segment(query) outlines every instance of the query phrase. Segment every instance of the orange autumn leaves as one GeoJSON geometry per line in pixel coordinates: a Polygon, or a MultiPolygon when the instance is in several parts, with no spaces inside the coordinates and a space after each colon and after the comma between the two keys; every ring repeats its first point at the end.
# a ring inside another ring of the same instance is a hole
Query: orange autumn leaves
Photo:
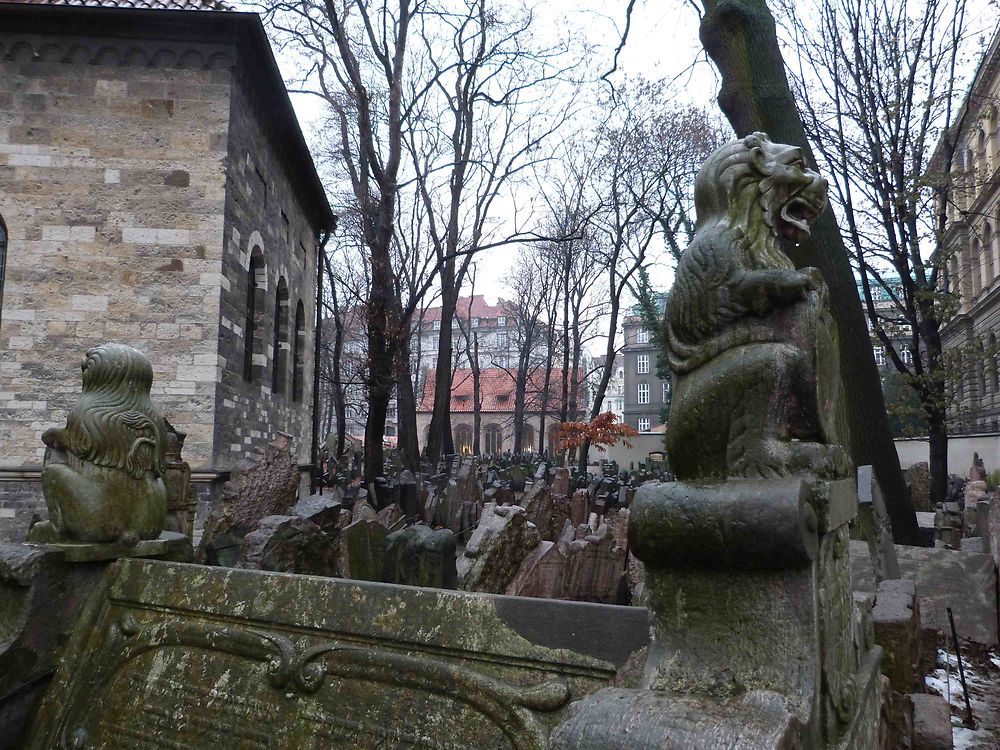
{"type": "Polygon", "coordinates": [[[601,452],[605,451],[607,446],[615,445],[621,439],[626,447],[631,448],[632,444],[626,439],[638,434],[637,430],[629,425],[617,421],[617,416],[611,411],[600,414],[590,422],[565,422],[560,425],[559,438],[559,451],[575,450],[588,441],[601,452]]]}

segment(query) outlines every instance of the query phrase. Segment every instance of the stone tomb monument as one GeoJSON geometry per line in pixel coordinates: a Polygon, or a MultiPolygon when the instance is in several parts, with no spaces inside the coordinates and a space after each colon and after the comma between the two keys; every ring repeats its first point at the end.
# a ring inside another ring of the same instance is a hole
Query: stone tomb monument
{"type": "Polygon", "coordinates": [[[142,750],[154,748],[267,748],[284,750],[419,747],[542,750],[553,727],[568,716],[570,703],[610,683],[633,651],[648,642],[647,616],[643,609],[446,591],[357,581],[129,559],[115,563],[103,589],[81,618],[53,686],[39,714],[30,748],[58,748],[142,750]]]}
{"type": "Polygon", "coordinates": [[[697,231],[679,266],[665,310],[664,342],[675,383],[666,443],[676,482],[643,484],[631,505],[630,549],[645,565],[653,634],[638,689],[608,688],[589,696],[551,738],[556,748],[787,748],[873,750],[877,745],[881,695],[880,650],[872,641],[871,612],[853,606],[848,555],[848,523],[856,514],[857,494],[845,442],[836,332],[829,313],[826,287],[816,269],[796,270],[782,249],[782,243],[803,241],[826,204],[826,181],[806,167],[801,149],[771,142],[765,134],[756,133],[721,147],[704,164],[696,180],[697,231]]]}

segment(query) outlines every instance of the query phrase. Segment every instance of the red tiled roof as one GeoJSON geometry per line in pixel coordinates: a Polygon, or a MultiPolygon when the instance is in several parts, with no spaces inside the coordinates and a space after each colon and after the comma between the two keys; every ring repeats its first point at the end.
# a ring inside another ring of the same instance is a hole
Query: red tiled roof
{"type": "MultiPolygon", "coordinates": [[[[469,297],[460,297],[457,303],[456,314],[462,318],[496,318],[500,316],[511,316],[507,309],[507,302],[502,299],[499,300],[497,305],[490,305],[482,295],[474,295],[471,299],[471,310],[469,297]]],[[[440,320],[442,307],[438,306],[426,309],[423,319],[425,323],[440,320]]]]}
{"type": "Polygon", "coordinates": [[[153,10],[186,10],[209,11],[231,11],[231,8],[218,0],[0,0],[0,4],[6,3],[69,6],[142,9],[153,10]]]}
{"type": "MultiPolygon", "coordinates": [[[[512,413],[514,409],[514,376],[501,368],[485,368],[480,371],[481,413],[512,413]]],[[[453,372],[451,395],[451,412],[474,412],[473,394],[474,384],[472,369],[462,368],[453,372]]],[[[528,376],[525,407],[528,412],[539,412],[542,404],[545,375],[543,370],[537,369],[528,376]]],[[[550,392],[547,401],[547,411],[555,412],[561,409],[561,394],[562,368],[553,368],[550,380],[550,392]]],[[[417,412],[432,412],[434,404],[434,384],[436,369],[428,369],[423,396],[417,412]]]]}

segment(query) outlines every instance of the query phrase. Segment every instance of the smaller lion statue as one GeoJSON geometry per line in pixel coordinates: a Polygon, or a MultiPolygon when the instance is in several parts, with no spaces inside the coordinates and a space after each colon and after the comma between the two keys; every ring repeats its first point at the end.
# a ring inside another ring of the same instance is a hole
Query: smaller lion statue
{"type": "Polygon", "coordinates": [[[127,345],[107,343],[89,350],[82,362],[83,393],[67,419],[66,427],[49,429],[41,437],[47,447],[42,475],[42,486],[50,520],[32,528],[31,540],[95,543],[117,542],[132,546],[140,539],[156,539],[164,528],[167,508],[167,490],[163,478],[167,439],[166,424],[148,396],[154,375],[149,361],[141,352],[127,345]]]}
{"type": "Polygon", "coordinates": [[[830,478],[845,476],[849,469],[844,437],[842,398],[835,327],[829,312],[826,287],[817,268],[796,269],[781,244],[807,240],[811,226],[827,205],[827,181],[807,166],[800,148],[772,142],[766,134],[758,132],[720,147],[706,160],[695,181],[696,229],[692,242],[682,255],[665,309],[663,340],[675,381],[666,441],[671,467],[678,479],[772,478],[807,473],[830,478]]]}

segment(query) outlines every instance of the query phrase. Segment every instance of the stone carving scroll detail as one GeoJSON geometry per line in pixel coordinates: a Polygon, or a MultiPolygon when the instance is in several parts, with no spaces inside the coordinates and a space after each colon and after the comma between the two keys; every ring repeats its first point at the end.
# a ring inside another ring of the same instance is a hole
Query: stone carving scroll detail
{"type": "MultiPolygon", "coordinates": [[[[469,706],[502,731],[513,747],[526,750],[544,750],[548,732],[531,711],[550,712],[563,707],[571,696],[566,680],[556,678],[528,687],[511,684],[463,667],[429,658],[330,642],[321,643],[299,651],[290,639],[284,636],[228,626],[166,620],[141,628],[130,613],[126,613],[110,626],[106,645],[117,654],[104,668],[94,692],[101,694],[108,690],[117,672],[131,660],[156,649],[182,647],[220,652],[267,663],[270,684],[276,689],[311,694],[320,690],[327,676],[353,680],[371,681],[441,695],[469,706]]],[[[67,749],[84,750],[87,746],[87,734],[78,717],[71,713],[67,717],[62,732],[62,746],[67,749]]]]}

